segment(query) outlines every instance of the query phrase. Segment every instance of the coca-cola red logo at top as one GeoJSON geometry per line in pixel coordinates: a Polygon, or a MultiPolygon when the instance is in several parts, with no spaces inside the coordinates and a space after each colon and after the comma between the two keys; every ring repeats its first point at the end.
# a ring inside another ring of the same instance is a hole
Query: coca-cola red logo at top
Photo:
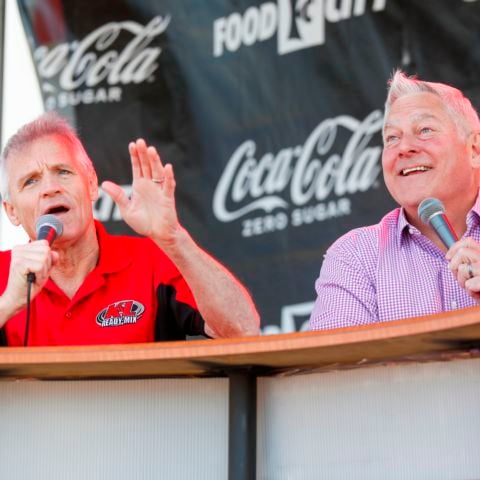
{"type": "Polygon", "coordinates": [[[110,22],[95,29],[81,40],[69,43],[63,43],[50,47],[43,45],[34,50],[34,58],[46,104],[48,110],[81,104],[89,104],[121,101],[122,86],[153,80],[153,76],[158,67],[157,59],[161,53],[161,48],[157,45],[152,45],[153,40],[166,31],[171,19],[169,15],[155,17],[144,26],[134,21],[110,22]],[[121,35],[130,37],[125,46],[120,48],[115,45],[121,35]]]}
{"type": "Polygon", "coordinates": [[[245,237],[260,235],[284,229],[288,226],[294,227],[351,214],[351,203],[348,196],[358,192],[364,192],[376,186],[381,169],[380,161],[382,149],[380,145],[370,145],[373,136],[381,131],[383,123],[383,114],[381,110],[374,110],[362,122],[346,114],[324,120],[314,129],[302,145],[284,148],[276,153],[268,152],[258,156],[256,141],[246,140],[238,146],[229,159],[215,189],[213,200],[213,213],[218,221],[227,222],[242,219],[241,235],[245,237]],[[335,151],[340,130],[349,135],[342,152],[335,151]]]}

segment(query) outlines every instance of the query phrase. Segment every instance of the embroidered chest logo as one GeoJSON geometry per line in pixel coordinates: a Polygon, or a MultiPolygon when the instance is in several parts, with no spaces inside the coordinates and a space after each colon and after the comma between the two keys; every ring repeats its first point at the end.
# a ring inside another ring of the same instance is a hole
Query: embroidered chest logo
{"type": "Polygon", "coordinates": [[[123,301],[116,302],[109,305],[97,314],[96,321],[97,324],[102,327],[113,327],[134,324],[140,319],[145,309],[144,305],[134,300],[121,300],[123,301]]]}

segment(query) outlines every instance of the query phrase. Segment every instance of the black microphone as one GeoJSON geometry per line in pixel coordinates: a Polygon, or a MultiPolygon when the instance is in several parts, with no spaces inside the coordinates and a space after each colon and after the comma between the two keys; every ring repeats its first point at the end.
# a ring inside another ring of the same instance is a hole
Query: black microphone
{"type": "Polygon", "coordinates": [[[446,247],[448,249],[459,239],[445,214],[445,209],[443,203],[439,200],[435,198],[427,198],[421,202],[418,208],[418,214],[423,223],[428,224],[431,226],[442,242],[446,247]]]}
{"type": "MultiPolygon", "coordinates": [[[[42,240],[46,239],[50,245],[59,237],[63,234],[63,224],[55,215],[51,214],[41,215],[37,220],[36,225],[37,240],[42,240]]],[[[29,272],[27,275],[27,281],[31,283],[35,282],[35,273],[29,272]]]]}

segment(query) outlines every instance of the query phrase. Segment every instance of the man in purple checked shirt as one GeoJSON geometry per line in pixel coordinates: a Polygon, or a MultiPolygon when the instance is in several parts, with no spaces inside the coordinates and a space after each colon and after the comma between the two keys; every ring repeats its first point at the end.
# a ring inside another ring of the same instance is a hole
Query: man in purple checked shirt
{"type": "Polygon", "coordinates": [[[392,77],[386,103],[383,133],[384,144],[382,163],[385,182],[391,195],[401,207],[390,212],[376,225],[354,229],[340,238],[328,249],[316,284],[317,298],[310,320],[310,329],[317,330],[375,323],[410,317],[433,314],[480,304],[480,200],[479,196],[480,154],[480,123],[478,115],[469,100],[457,89],[444,84],[421,81],[397,71],[392,77]],[[451,225],[460,239],[448,251],[431,227],[422,222],[417,211],[422,199],[435,197],[443,203],[451,225]]]}

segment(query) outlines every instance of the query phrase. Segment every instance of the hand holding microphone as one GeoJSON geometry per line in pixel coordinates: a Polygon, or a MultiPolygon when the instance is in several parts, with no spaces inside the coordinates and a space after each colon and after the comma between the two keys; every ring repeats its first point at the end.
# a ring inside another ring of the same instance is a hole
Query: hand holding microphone
{"type": "MultiPolygon", "coordinates": [[[[23,245],[19,245],[13,248],[11,252],[11,259],[8,279],[8,283],[1,297],[2,314],[0,320],[9,318],[24,308],[27,304],[29,289],[33,286],[33,296],[40,291],[47,280],[52,266],[57,258],[57,253],[50,250],[50,246],[42,242],[34,241],[23,245]],[[28,285],[26,297],[26,284],[28,285]]],[[[41,239],[45,239],[51,244],[55,238],[62,234],[63,227],[60,221],[52,215],[46,215],[39,218],[37,222],[37,236],[41,239]],[[56,232],[50,232],[52,228],[56,232]]]]}
{"type": "MultiPolygon", "coordinates": [[[[50,247],[54,241],[63,234],[63,224],[58,218],[51,214],[47,214],[39,217],[36,223],[37,240],[47,240],[50,247]]],[[[29,272],[27,275],[27,281],[30,283],[34,283],[36,278],[35,273],[29,272]]]]}
{"type": "Polygon", "coordinates": [[[480,300],[480,277],[476,276],[480,274],[480,246],[474,239],[470,238],[459,239],[445,214],[445,208],[440,200],[433,198],[427,198],[421,202],[418,208],[418,213],[421,220],[432,227],[442,242],[449,249],[446,254],[446,258],[449,262],[449,267],[459,283],[475,299],[480,300]]]}

